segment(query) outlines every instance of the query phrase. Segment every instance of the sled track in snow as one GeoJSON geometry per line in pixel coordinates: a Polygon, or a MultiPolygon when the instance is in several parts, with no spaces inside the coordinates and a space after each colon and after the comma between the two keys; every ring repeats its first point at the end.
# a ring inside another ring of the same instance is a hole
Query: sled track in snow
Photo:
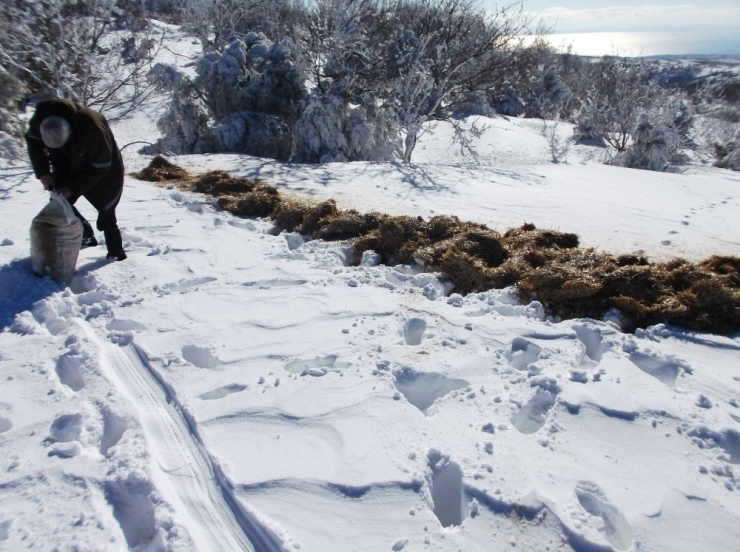
{"type": "Polygon", "coordinates": [[[87,336],[99,347],[100,367],[107,379],[116,386],[136,411],[148,443],[147,448],[152,458],[152,478],[154,485],[181,518],[197,550],[242,551],[270,552],[286,550],[282,541],[258,520],[236,497],[232,486],[218,463],[211,458],[204,445],[193,418],[182,406],[172,388],[151,364],[145,352],[134,344],[119,347],[99,338],[87,323],[78,321],[87,336]]]}

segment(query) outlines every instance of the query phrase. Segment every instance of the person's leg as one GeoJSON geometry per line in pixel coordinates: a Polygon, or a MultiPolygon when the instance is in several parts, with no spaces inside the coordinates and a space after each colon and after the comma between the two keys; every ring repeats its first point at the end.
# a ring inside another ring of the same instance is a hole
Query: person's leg
{"type": "Polygon", "coordinates": [[[107,250],[107,256],[116,260],[123,260],[127,258],[123,248],[122,237],[119,229],[117,225],[117,221],[115,211],[115,206],[111,209],[99,211],[97,222],[97,228],[104,233],[107,250]]]}
{"type": "Polygon", "coordinates": [[[79,196],[72,195],[68,199],[69,202],[75,215],[81,222],[83,229],[81,248],[97,246],[98,244],[92,227],[88,220],[80,213],[74,205],[79,196]]]}
{"type": "Polygon", "coordinates": [[[95,237],[93,229],[91,225],[87,219],[78,211],[76,207],[72,206],[73,211],[75,215],[80,221],[82,224],[83,229],[82,242],[81,247],[83,248],[90,247],[99,245],[95,237]]]}
{"type": "Polygon", "coordinates": [[[119,260],[123,260],[127,258],[123,248],[122,237],[119,229],[117,225],[116,208],[120,200],[122,192],[122,188],[108,192],[104,190],[103,193],[94,193],[100,191],[96,190],[91,193],[85,195],[86,199],[98,210],[97,228],[104,233],[107,251],[107,257],[119,260]]]}

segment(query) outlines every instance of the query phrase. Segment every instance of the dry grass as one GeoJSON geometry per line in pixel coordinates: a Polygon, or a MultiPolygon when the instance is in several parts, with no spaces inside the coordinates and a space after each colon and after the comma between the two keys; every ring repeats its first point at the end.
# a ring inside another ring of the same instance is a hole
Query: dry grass
{"type": "Polygon", "coordinates": [[[131,175],[140,180],[152,182],[163,182],[184,180],[190,177],[189,173],[184,169],[171,163],[161,156],[157,155],[152,160],[148,166],[142,170],[131,175]]]}
{"type": "Polygon", "coordinates": [[[662,322],[697,330],[728,334],[740,331],[740,258],[715,256],[695,264],[679,258],[666,263],[652,263],[641,255],[613,255],[580,248],[576,234],[537,229],[531,222],[507,231],[502,235],[482,225],[461,221],[457,217],[436,216],[427,221],[420,217],[394,216],[377,213],[362,214],[354,210],[340,211],[333,200],[317,202],[282,195],[274,188],[263,183],[233,177],[222,171],[215,171],[193,179],[183,170],[158,157],[140,175],[169,176],[181,174],[178,185],[217,197],[219,207],[238,216],[272,217],[277,231],[296,232],[324,240],[350,240],[355,247],[358,263],[362,253],[370,249],[381,255],[385,264],[409,263],[418,260],[443,273],[458,293],[478,292],[493,288],[515,286],[523,301],[540,300],[549,314],[567,318],[589,317],[599,319],[611,308],[618,308],[629,320],[629,330],[662,322]]]}

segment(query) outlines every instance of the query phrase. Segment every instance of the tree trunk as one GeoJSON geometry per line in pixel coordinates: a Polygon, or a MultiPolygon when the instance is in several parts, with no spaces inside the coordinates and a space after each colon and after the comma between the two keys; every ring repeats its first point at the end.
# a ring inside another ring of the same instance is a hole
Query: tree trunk
{"type": "Polygon", "coordinates": [[[411,159],[412,153],[416,145],[419,131],[419,127],[415,125],[408,128],[405,140],[405,147],[403,157],[403,163],[409,163],[411,159]]]}

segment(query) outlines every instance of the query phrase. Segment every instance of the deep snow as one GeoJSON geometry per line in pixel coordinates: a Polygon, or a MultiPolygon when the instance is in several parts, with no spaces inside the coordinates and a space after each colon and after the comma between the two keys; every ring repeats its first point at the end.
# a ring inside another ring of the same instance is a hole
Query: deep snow
{"type": "MultiPolygon", "coordinates": [[[[456,296],[435,276],[410,267],[376,266],[370,254],[362,267],[348,266],[348,244],[315,242],[294,234],[272,235],[270,220],[236,218],[214,208],[210,198],[128,178],[119,216],[129,257],[124,263],[106,263],[102,247],[82,250],[75,279],[68,289],[30,274],[28,227],[47,197],[25,165],[0,170],[0,548],[4,550],[392,550],[735,550],[740,532],[740,336],[724,337],[661,326],[625,335],[609,320],[548,321],[539,303],[518,304],[511,289],[456,296]]],[[[738,254],[740,176],[716,169],[695,169],[689,174],[659,174],[599,165],[595,151],[572,147],[565,165],[550,164],[547,139],[532,121],[495,119],[479,145],[479,163],[460,155],[443,125],[424,136],[411,166],[363,163],[296,166],[236,155],[183,156],[172,160],[194,172],[220,168],[241,176],[258,176],[283,190],[317,198],[336,197],[340,207],[412,215],[451,214],[501,230],[527,222],[580,235],[582,244],[614,252],[643,251],[653,259],[738,254]]],[[[113,125],[120,145],[155,134],[150,110],[113,125]]],[[[129,146],[124,152],[129,172],[149,163],[129,146]]],[[[94,215],[83,199],[81,211],[94,215]]]]}

